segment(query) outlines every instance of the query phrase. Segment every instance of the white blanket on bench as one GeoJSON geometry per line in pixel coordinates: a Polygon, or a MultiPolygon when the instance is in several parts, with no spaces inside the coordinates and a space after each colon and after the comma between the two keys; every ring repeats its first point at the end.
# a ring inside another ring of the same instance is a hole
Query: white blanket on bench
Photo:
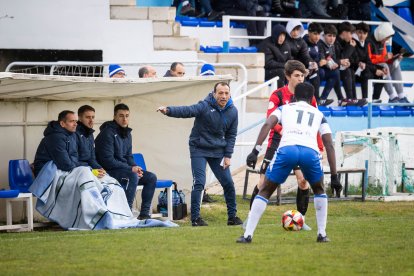
{"type": "Polygon", "coordinates": [[[149,227],[174,227],[179,225],[169,221],[162,221],[151,219],[141,221],[133,217],[132,213],[127,203],[127,200],[123,189],[115,179],[109,176],[99,179],[93,175],[89,167],[78,167],[69,172],[58,170],[53,162],[48,162],[41,171],[30,188],[30,191],[38,198],[36,206],[37,211],[47,218],[58,223],[62,227],[66,229],[89,229],[93,230],[104,229],[136,228],[149,227]]]}

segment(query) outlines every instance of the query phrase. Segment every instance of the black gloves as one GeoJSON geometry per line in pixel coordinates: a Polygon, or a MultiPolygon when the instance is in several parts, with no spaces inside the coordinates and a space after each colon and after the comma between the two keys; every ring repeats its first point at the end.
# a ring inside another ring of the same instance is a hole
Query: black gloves
{"type": "Polygon", "coordinates": [[[336,174],[332,175],[331,176],[331,188],[333,196],[335,191],[336,194],[336,197],[339,198],[343,187],[342,186],[338,178],[338,175],[336,174]]]}
{"type": "Polygon", "coordinates": [[[257,162],[257,158],[259,153],[259,151],[254,148],[251,153],[247,156],[246,162],[247,166],[252,167],[254,169],[257,162]]]}
{"type": "Polygon", "coordinates": [[[376,4],[376,7],[379,8],[379,7],[383,7],[384,5],[382,0],[375,0],[376,4]]]}

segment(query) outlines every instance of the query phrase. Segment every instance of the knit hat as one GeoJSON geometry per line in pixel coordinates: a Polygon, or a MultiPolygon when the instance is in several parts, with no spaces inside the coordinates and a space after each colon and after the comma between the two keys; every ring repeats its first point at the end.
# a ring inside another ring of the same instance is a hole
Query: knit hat
{"type": "Polygon", "coordinates": [[[379,42],[380,41],[395,34],[395,32],[393,28],[392,29],[392,24],[388,22],[385,22],[381,24],[375,29],[374,34],[375,39],[379,42]]]}
{"type": "Polygon", "coordinates": [[[123,72],[125,73],[124,69],[120,66],[116,64],[112,64],[110,65],[109,66],[109,76],[110,78],[114,75],[119,72],[123,72]]]}
{"type": "Polygon", "coordinates": [[[215,69],[213,65],[209,64],[205,63],[207,64],[204,64],[201,68],[200,76],[214,76],[215,74],[215,69]]]}

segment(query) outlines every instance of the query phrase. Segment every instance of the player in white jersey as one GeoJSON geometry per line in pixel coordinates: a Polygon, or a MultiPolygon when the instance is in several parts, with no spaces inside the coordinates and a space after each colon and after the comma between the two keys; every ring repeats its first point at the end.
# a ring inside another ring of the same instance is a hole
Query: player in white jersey
{"type": "Polygon", "coordinates": [[[295,97],[297,102],[282,106],[277,109],[270,115],[261,129],[256,144],[255,148],[250,155],[255,155],[257,161],[257,152],[266,138],[270,130],[279,122],[283,125],[283,135],[278,149],[273,159],[266,172],[264,184],[253,202],[245,232],[237,241],[239,243],[249,243],[252,241],[253,233],[260,219],[266,208],[269,198],[280,184],[284,183],[292,170],[296,166],[300,166],[305,178],[311,185],[314,195],[314,202],[315,206],[318,231],[317,242],[328,242],[329,240],[326,234],[327,208],[327,196],[324,189],[323,182],[323,168],[321,162],[321,157],[315,137],[318,131],[320,132],[326,151],[331,174],[336,175],[336,166],[335,151],[332,142],[331,130],[326,120],[321,112],[316,108],[310,105],[314,90],[313,86],[307,83],[299,83],[295,89],[295,97]]]}

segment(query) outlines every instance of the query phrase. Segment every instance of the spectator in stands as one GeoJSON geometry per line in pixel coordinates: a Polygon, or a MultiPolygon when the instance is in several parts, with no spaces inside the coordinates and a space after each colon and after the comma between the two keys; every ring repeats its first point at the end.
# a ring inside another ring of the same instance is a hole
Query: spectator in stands
{"type": "Polygon", "coordinates": [[[279,17],[285,17],[302,18],[301,13],[299,7],[299,1],[295,0],[273,0],[272,3],[272,8],[271,10],[273,15],[279,17]]]}
{"type": "Polygon", "coordinates": [[[314,87],[317,86],[317,82],[319,82],[319,76],[318,65],[310,56],[307,44],[302,37],[304,30],[302,23],[296,19],[292,19],[288,21],[286,28],[287,32],[286,43],[288,44],[291,51],[291,55],[293,59],[301,61],[307,69],[307,75],[306,80],[312,83],[314,87]]]}
{"type": "Polygon", "coordinates": [[[165,77],[182,77],[185,75],[185,71],[184,64],[180,62],[173,62],[171,65],[169,71],[168,69],[164,76],[165,77]]]}
{"type": "Polygon", "coordinates": [[[272,27],[272,36],[268,37],[261,42],[258,46],[258,51],[264,53],[265,57],[265,80],[269,80],[277,76],[280,78],[277,82],[278,88],[285,86],[285,78],[284,67],[286,62],[291,59],[291,53],[289,45],[285,42],[286,38],[287,32],[284,26],[279,24],[272,27]]]}
{"type": "Polygon", "coordinates": [[[125,78],[126,76],[124,69],[120,66],[116,64],[111,64],[109,67],[109,77],[112,78],[125,78]]]}
{"type": "Polygon", "coordinates": [[[157,73],[155,69],[151,66],[150,65],[146,65],[146,66],[140,68],[138,72],[139,78],[155,78],[157,77],[157,73]]]}
{"type": "MultiPolygon", "coordinates": [[[[392,23],[384,22],[377,27],[372,35],[368,44],[368,54],[373,64],[382,66],[385,74],[384,79],[391,80],[402,80],[400,61],[402,59],[402,55],[398,55],[394,56],[392,52],[387,50],[386,44],[395,33],[391,24],[392,23]]],[[[394,103],[407,103],[409,102],[404,92],[402,83],[394,84],[395,91],[390,83],[383,85],[389,96],[389,102],[394,103]]],[[[380,96],[381,90],[375,88],[373,98],[377,100],[380,96]]]]}
{"type": "Polygon", "coordinates": [[[78,156],[79,161],[82,165],[91,167],[96,173],[99,178],[103,177],[106,173],[102,166],[97,162],[95,153],[94,142],[94,129],[93,129],[95,118],[95,109],[88,105],[82,105],[78,110],[78,119],[76,131],[76,139],[78,152],[78,156]]]}
{"type": "MultiPolygon", "coordinates": [[[[326,81],[325,86],[322,92],[320,99],[320,105],[327,105],[328,102],[326,101],[332,88],[340,81],[340,75],[339,70],[340,58],[335,45],[337,30],[333,24],[327,24],[324,28],[324,35],[318,43],[320,59],[319,64],[319,68],[320,79],[326,81]]],[[[342,92],[337,93],[338,100],[343,100],[342,92]]]]}
{"type": "MultiPolygon", "coordinates": [[[[257,0],[228,0],[224,1],[215,1],[215,10],[224,11],[226,15],[251,16],[264,16],[265,12],[263,6],[259,5],[257,0]]],[[[245,21],[242,23],[246,24],[247,30],[247,34],[250,36],[262,36],[266,25],[266,21],[245,21]]],[[[249,39],[250,45],[253,46],[261,42],[259,40],[253,39],[249,39]]]]}
{"type": "Polygon", "coordinates": [[[49,122],[44,132],[44,137],[41,141],[36,151],[34,163],[34,173],[36,177],[47,162],[52,161],[56,165],[57,169],[64,171],[69,171],[81,165],[78,158],[78,152],[75,131],[76,133],[77,122],[77,118],[74,112],[69,110],[64,110],[58,114],[58,121],[53,121],[49,122]]]}
{"type": "Polygon", "coordinates": [[[199,2],[201,9],[201,13],[197,16],[200,17],[207,17],[208,21],[221,21],[222,17],[225,13],[224,11],[217,11],[213,10],[210,0],[199,0],[199,2]]]}
{"type": "MultiPolygon", "coordinates": [[[[348,6],[348,19],[352,20],[371,21],[371,10],[370,3],[371,5],[371,0],[344,0],[344,4],[348,6]]],[[[381,0],[375,0],[377,8],[383,6],[383,1],[381,0]]]]}
{"type": "MultiPolygon", "coordinates": [[[[337,47],[340,57],[340,78],[342,82],[346,95],[346,99],[342,100],[338,105],[355,105],[362,106],[368,103],[367,102],[366,99],[357,100],[356,94],[355,79],[355,73],[352,67],[351,68],[351,63],[359,63],[358,56],[356,52],[356,43],[352,36],[353,32],[355,31],[355,27],[349,22],[345,21],[338,25],[338,36],[335,43],[337,47]]],[[[338,82],[335,87],[336,91],[340,91],[342,86],[338,82]]]]}
{"type": "Polygon", "coordinates": [[[302,15],[302,17],[307,18],[331,19],[331,17],[327,12],[327,2],[329,1],[323,0],[302,0],[304,1],[300,1],[300,7],[302,15]]]}
{"type": "Polygon", "coordinates": [[[201,194],[204,188],[206,179],[206,165],[208,164],[223,188],[227,207],[228,220],[227,225],[241,225],[243,222],[236,216],[237,212],[236,198],[234,184],[229,168],[234,148],[237,133],[238,119],[238,112],[231,99],[230,88],[228,84],[224,82],[219,82],[214,87],[213,91],[202,101],[194,105],[188,106],[172,106],[166,107],[162,106],[158,108],[161,113],[170,117],[181,118],[188,118],[195,117],[194,125],[189,139],[192,172],[193,174],[193,187],[191,195],[191,214],[192,226],[205,226],[209,225],[200,217],[200,206],[201,194]]]}
{"type": "Polygon", "coordinates": [[[195,7],[194,1],[191,1],[194,3],[190,3],[190,1],[186,0],[174,0],[173,2],[173,6],[177,7],[177,13],[178,13],[182,16],[196,16],[196,11],[194,7],[195,7]]]}
{"type": "Polygon", "coordinates": [[[204,64],[201,68],[200,72],[200,76],[214,76],[215,74],[215,67],[213,65],[209,64],[205,63],[207,64],[204,64]]]}
{"type": "MultiPolygon", "coordinates": [[[[356,36],[354,36],[356,43],[355,47],[357,56],[357,62],[352,62],[353,69],[356,73],[355,72],[356,81],[361,83],[361,88],[363,100],[368,98],[368,80],[374,78],[382,78],[385,74],[382,67],[377,65],[372,64],[368,54],[367,43],[368,45],[368,37],[370,29],[366,23],[362,22],[356,25],[356,36]]],[[[382,89],[383,84],[380,88],[382,89]]]]}
{"type": "MultiPolygon", "coordinates": [[[[308,33],[303,38],[306,43],[308,47],[310,57],[317,63],[319,64],[320,60],[319,50],[318,43],[320,39],[321,34],[323,30],[322,26],[319,23],[313,22],[308,25],[308,33]]],[[[319,71],[318,77],[312,78],[310,82],[313,86],[315,90],[315,97],[319,104],[321,103],[319,97],[320,79],[326,77],[321,75],[323,72],[319,71]]],[[[334,101],[330,99],[325,99],[322,104],[327,105],[331,104],[334,101]]]]}
{"type": "Polygon", "coordinates": [[[95,141],[95,148],[97,160],[109,174],[120,182],[125,191],[129,207],[131,208],[134,201],[137,185],[143,185],[141,209],[138,218],[141,220],[150,218],[150,212],[151,202],[153,197],[157,179],[156,175],[148,171],[143,171],[135,162],[132,155],[132,138],[131,133],[132,129],[128,127],[130,110],[127,105],[121,103],[114,106],[114,120],[103,123],[100,128],[100,132],[95,141]]]}

